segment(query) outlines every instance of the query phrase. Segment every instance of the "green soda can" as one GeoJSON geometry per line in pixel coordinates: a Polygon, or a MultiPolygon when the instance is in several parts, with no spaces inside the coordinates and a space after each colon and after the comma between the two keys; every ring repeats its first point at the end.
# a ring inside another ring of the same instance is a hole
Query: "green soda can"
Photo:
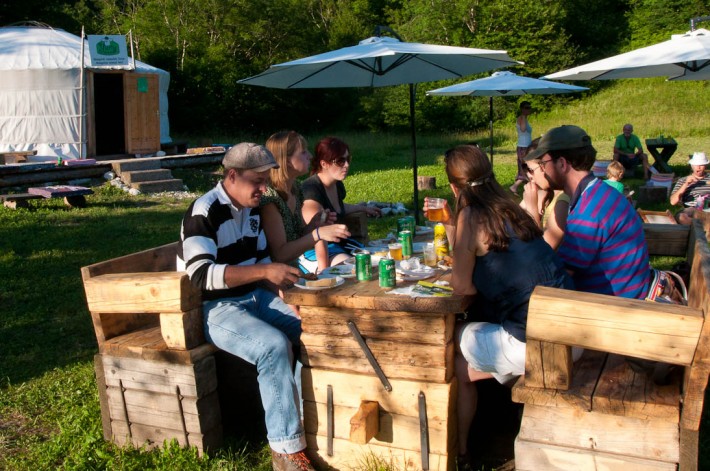
{"type": "Polygon", "coordinates": [[[413,239],[415,236],[416,238],[416,222],[415,217],[410,215],[411,216],[406,216],[407,221],[408,219],[409,230],[411,231],[413,239]]]}
{"type": "Polygon", "coordinates": [[[356,269],[356,276],[358,281],[370,281],[372,277],[372,273],[371,256],[370,252],[366,250],[361,250],[355,253],[356,269]]]}
{"type": "Polygon", "coordinates": [[[405,230],[409,230],[409,222],[408,217],[402,217],[397,220],[397,233],[399,234],[400,232],[405,230]]]}
{"type": "Polygon", "coordinates": [[[395,287],[396,283],[396,278],[395,263],[393,259],[383,258],[379,260],[379,284],[380,288],[387,289],[391,289],[395,287]]]}
{"type": "Polygon", "coordinates": [[[403,230],[398,233],[398,239],[402,246],[402,258],[407,259],[411,257],[413,253],[413,243],[412,232],[409,230],[403,230]]]}

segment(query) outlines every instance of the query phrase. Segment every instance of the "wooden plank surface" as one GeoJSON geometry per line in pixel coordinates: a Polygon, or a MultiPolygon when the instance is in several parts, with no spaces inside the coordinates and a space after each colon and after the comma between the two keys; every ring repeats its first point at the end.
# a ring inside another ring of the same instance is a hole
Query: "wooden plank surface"
{"type": "Polygon", "coordinates": [[[222,444],[223,440],[222,425],[200,433],[189,434],[186,442],[183,430],[164,429],[140,424],[132,424],[130,428],[132,440],[127,436],[129,430],[125,421],[119,420],[113,420],[112,427],[113,441],[121,446],[131,442],[137,447],[144,446],[149,449],[163,446],[165,440],[169,441],[175,439],[180,446],[194,446],[201,456],[206,451],[219,448],[222,444]]]}
{"type": "Polygon", "coordinates": [[[91,315],[97,341],[100,346],[109,339],[132,332],[155,327],[159,327],[159,317],[151,313],[103,313],[91,312],[91,315]]]}
{"type": "Polygon", "coordinates": [[[160,313],[160,322],[161,333],[167,346],[172,349],[188,350],[196,347],[205,342],[202,311],[201,307],[186,312],[168,313],[160,313]]]}
{"type": "Polygon", "coordinates": [[[517,381],[512,390],[512,401],[520,403],[555,407],[576,408],[585,411],[592,411],[592,397],[599,376],[605,363],[607,353],[590,350],[585,350],[582,356],[574,365],[572,380],[568,390],[548,389],[536,386],[529,386],[527,373],[517,381]]]}
{"type": "MultiPolygon", "coordinates": [[[[360,309],[371,309],[383,311],[397,311],[443,313],[463,313],[472,301],[472,296],[430,297],[414,297],[403,295],[391,294],[386,290],[380,289],[378,280],[376,276],[371,281],[359,282],[355,278],[347,279],[343,285],[331,289],[315,291],[302,289],[295,287],[284,291],[284,300],[290,304],[302,306],[313,306],[360,309]]],[[[451,275],[442,273],[427,281],[432,281],[438,278],[446,278],[451,275]]],[[[405,286],[414,282],[398,282],[397,286],[405,286]]]]}
{"type": "MultiPolygon", "coordinates": [[[[399,449],[391,447],[384,447],[372,444],[362,445],[355,444],[347,440],[333,439],[334,456],[327,456],[327,437],[306,434],[307,447],[309,455],[317,469],[353,470],[370,469],[381,469],[416,470],[422,469],[421,453],[407,449],[399,449]]],[[[429,470],[434,471],[453,471],[455,467],[455,460],[456,452],[453,448],[448,454],[441,455],[432,453],[428,454],[429,470]]]]}
{"type": "Polygon", "coordinates": [[[387,392],[375,375],[364,375],[322,370],[304,367],[302,371],[303,400],[327,404],[327,388],[330,384],[333,388],[333,397],[334,405],[350,407],[357,407],[364,400],[378,402],[381,409],[390,413],[414,417],[419,416],[418,397],[420,392],[425,393],[429,420],[435,420],[446,421],[454,417],[456,381],[446,384],[432,383],[424,383],[401,380],[391,380],[392,392],[387,392]]]}
{"type": "Polygon", "coordinates": [[[596,412],[645,419],[656,419],[677,424],[679,420],[680,406],[680,396],[679,381],[673,381],[667,385],[658,385],[647,375],[634,372],[626,360],[618,355],[609,355],[606,364],[598,381],[593,400],[592,410],[596,412]]]}
{"type": "Polygon", "coordinates": [[[650,255],[685,256],[687,252],[689,231],[689,226],[674,224],[653,224],[645,223],[643,226],[644,234],[650,255]]]}
{"type": "Polygon", "coordinates": [[[205,430],[209,430],[221,424],[221,417],[218,397],[216,389],[202,398],[185,397],[179,402],[176,394],[158,393],[146,390],[128,389],[122,393],[119,387],[107,387],[108,404],[111,416],[120,420],[124,420],[126,411],[131,425],[139,424],[158,429],[164,429],[183,430],[183,420],[188,434],[199,433],[205,430]]]}
{"type": "Polygon", "coordinates": [[[618,454],[643,459],[649,459],[672,463],[677,463],[679,459],[679,430],[677,424],[659,420],[646,420],[564,408],[538,406],[525,404],[519,435],[519,439],[584,450],[618,454]]]}
{"type": "Polygon", "coordinates": [[[348,321],[354,321],[362,335],[367,338],[419,344],[444,345],[450,343],[453,339],[455,320],[455,314],[429,313],[416,313],[397,311],[382,312],[377,310],[321,307],[301,306],[300,313],[304,332],[329,336],[350,337],[351,333],[347,325],[348,321]]]}
{"type": "Polygon", "coordinates": [[[129,273],[175,271],[176,267],[177,242],[173,242],[165,245],[130,254],[105,261],[82,267],[82,274],[83,280],[101,275],[112,273],[129,273]]]}
{"type": "Polygon", "coordinates": [[[107,389],[104,372],[103,362],[101,354],[96,354],[94,357],[94,367],[101,413],[103,434],[104,440],[111,440],[111,417],[108,404],[107,389]]]}
{"type": "Polygon", "coordinates": [[[647,359],[689,366],[693,357],[703,323],[702,311],[684,306],[658,303],[537,286],[531,298],[528,313],[527,338],[537,340],[605,351],[647,359]]]}
{"type": "Polygon", "coordinates": [[[165,343],[159,327],[155,327],[128,333],[111,339],[99,345],[99,351],[104,354],[122,357],[180,364],[193,364],[214,353],[217,349],[214,345],[206,343],[189,350],[181,350],[169,349],[165,343]]]}
{"type": "MultiPolygon", "coordinates": [[[[454,346],[452,342],[446,345],[431,345],[390,341],[367,338],[366,343],[376,359],[378,364],[388,379],[405,379],[418,381],[443,383],[450,381],[454,373],[454,346]]],[[[301,358],[304,365],[317,368],[367,374],[376,374],[373,368],[356,340],[352,337],[339,337],[324,335],[314,335],[304,331],[301,337],[301,358]]]]}
{"type": "Polygon", "coordinates": [[[522,439],[518,437],[515,442],[515,471],[601,471],[676,471],[676,464],[672,463],[600,452],[592,450],[584,450],[575,448],[558,446],[522,439]]]}
{"type": "MultiPolygon", "coordinates": [[[[392,413],[380,408],[379,413],[380,431],[368,444],[420,451],[420,426],[418,416],[411,416],[392,413]]],[[[434,453],[445,454],[456,440],[454,420],[428,419],[430,451],[434,453]]],[[[327,437],[327,407],[325,403],[318,403],[310,401],[304,401],[304,423],[306,433],[327,437]]],[[[338,439],[349,440],[350,426],[350,419],[356,412],[358,408],[339,405],[335,405],[334,410],[334,437],[338,439]]]]}
{"type": "Polygon", "coordinates": [[[119,313],[152,312],[158,314],[164,312],[184,312],[201,307],[201,293],[191,283],[186,273],[182,272],[145,272],[141,273],[120,273],[108,274],[92,277],[84,281],[84,286],[89,310],[93,312],[108,313],[112,312],[119,313]]]}
{"type": "Polygon", "coordinates": [[[182,395],[188,397],[202,397],[214,391],[217,387],[215,361],[213,356],[207,356],[193,365],[184,365],[172,363],[143,360],[103,355],[103,361],[105,378],[107,387],[122,388],[148,391],[170,395],[174,394],[178,385],[182,395]]]}

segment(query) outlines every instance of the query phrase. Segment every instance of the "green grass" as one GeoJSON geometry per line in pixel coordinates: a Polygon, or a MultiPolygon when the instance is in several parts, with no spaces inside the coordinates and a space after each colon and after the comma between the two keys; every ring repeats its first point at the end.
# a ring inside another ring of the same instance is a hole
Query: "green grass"
{"type": "MultiPolygon", "coordinates": [[[[264,441],[240,441],[232,438],[225,447],[202,459],[174,444],[161,450],[148,451],[120,448],[104,441],[92,362],[97,346],[82,287],[79,267],[177,240],[181,217],[190,201],[163,196],[131,196],[106,185],[88,197],[87,209],[67,209],[57,200],[33,202],[34,211],[0,208],[0,307],[0,469],[25,470],[65,469],[270,470],[268,448],[264,441]]],[[[704,108],[709,99],[706,84],[678,84],[651,80],[619,82],[579,102],[530,117],[536,134],[561,123],[576,123],[591,133],[601,159],[611,155],[612,140],[625,122],[633,122],[640,137],[674,136],[680,149],[671,161],[678,176],[689,171],[683,156],[698,150],[710,152],[710,134],[704,108]]],[[[338,134],[350,144],[354,158],[351,174],[346,180],[348,202],[371,201],[402,201],[411,208],[412,186],[410,135],[344,133],[338,134]]],[[[487,143],[488,131],[440,135],[417,135],[419,174],[436,176],[438,189],[420,193],[420,199],[428,195],[450,197],[442,164],[443,151],[454,145],[475,140],[487,143]]],[[[511,185],[516,174],[512,118],[496,123],[495,174],[502,185],[511,185]]],[[[178,169],[173,174],[184,179],[192,191],[203,193],[219,179],[218,168],[178,169]]],[[[395,225],[395,217],[372,221],[370,228],[372,238],[384,237],[395,225]]],[[[701,430],[701,469],[710,466],[707,417],[701,430]]],[[[390,470],[387,464],[365,457],[362,467],[372,470],[390,470]]],[[[652,263],[667,269],[677,260],[669,257],[655,257],[652,263]]],[[[624,183],[634,188],[643,182],[639,179],[626,179],[624,183]]],[[[307,136],[312,145],[321,136],[307,136]]],[[[263,141],[266,136],[251,138],[263,141]]],[[[236,138],[221,141],[238,142],[236,138]]]]}

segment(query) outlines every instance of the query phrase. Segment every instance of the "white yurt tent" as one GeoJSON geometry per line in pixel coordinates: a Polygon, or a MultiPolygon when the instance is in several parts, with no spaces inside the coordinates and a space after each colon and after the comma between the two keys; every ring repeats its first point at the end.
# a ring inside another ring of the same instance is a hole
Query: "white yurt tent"
{"type": "Polygon", "coordinates": [[[82,106],[81,41],[79,37],[61,30],[43,26],[0,27],[0,153],[16,151],[36,151],[35,161],[80,158],[126,154],[150,154],[160,150],[160,143],[170,143],[167,93],[170,77],[168,72],[138,61],[129,61],[129,66],[93,68],[86,41],[84,49],[84,97],[82,106]],[[80,133],[81,115],[80,108],[84,109],[83,129],[80,133]]]}

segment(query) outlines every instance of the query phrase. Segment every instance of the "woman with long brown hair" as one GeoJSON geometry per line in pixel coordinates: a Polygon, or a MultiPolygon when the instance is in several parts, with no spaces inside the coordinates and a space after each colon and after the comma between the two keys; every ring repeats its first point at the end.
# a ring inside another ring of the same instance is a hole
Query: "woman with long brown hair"
{"type": "MultiPolygon", "coordinates": [[[[468,458],[467,436],[477,407],[477,392],[476,381],[493,377],[505,385],[524,372],[525,354],[525,332],[529,298],[535,286],[540,285],[572,289],[572,282],[555,253],[543,239],[541,229],[496,180],[490,162],[484,152],[476,146],[465,145],[453,148],[445,153],[446,172],[456,202],[454,211],[444,224],[454,253],[451,284],[456,294],[477,295],[468,318],[474,321],[458,324],[456,336],[456,371],[459,387],[457,403],[460,460],[463,464],[468,458]]],[[[424,212],[429,209],[425,199],[424,212]]]]}

